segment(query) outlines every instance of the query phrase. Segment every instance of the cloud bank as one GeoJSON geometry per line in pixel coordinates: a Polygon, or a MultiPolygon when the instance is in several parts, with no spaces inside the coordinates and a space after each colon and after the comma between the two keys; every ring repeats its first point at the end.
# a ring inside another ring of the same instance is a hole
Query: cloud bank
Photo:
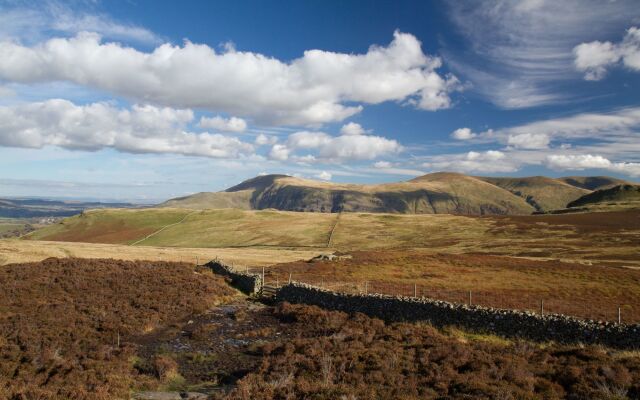
{"type": "Polygon", "coordinates": [[[0,108],[0,145],[13,147],[40,148],[47,146],[56,146],[67,149],[94,151],[106,148],[110,148],[129,153],[168,153],[219,158],[233,158],[252,154],[254,150],[253,145],[221,134],[187,132],[185,128],[194,118],[192,110],[164,108],[147,105],[135,105],[128,109],[119,109],[108,103],[94,103],[86,105],[76,105],[63,99],[53,99],[45,101],[0,108]]]}
{"type": "Polygon", "coordinates": [[[441,59],[423,54],[420,42],[411,34],[395,32],[392,42],[387,47],[371,46],[365,54],[347,54],[318,50],[307,50],[302,57],[286,62],[257,53],[236,51],[231,46],[221,53],[208,46],[187,41],[181,47],[166,43],[147,53],[112,42],[103,42],[99,34],[83,32],[71,38],[54,38],[33,46],[27,46],[12,40],[0,40],[0,79],[11,82],[28,83],[64,81],[106,91],[138,101],[177,108],[195,108],[247,117],[269,124],[298,125],[314,125],[343,120],[361,111],[363,104],[376,104],[388,101],[400,101],[426,111],[451,107],[450,92],[456,88],[456,77],[442,76],[435,71],[441,67],[441,59]]]}

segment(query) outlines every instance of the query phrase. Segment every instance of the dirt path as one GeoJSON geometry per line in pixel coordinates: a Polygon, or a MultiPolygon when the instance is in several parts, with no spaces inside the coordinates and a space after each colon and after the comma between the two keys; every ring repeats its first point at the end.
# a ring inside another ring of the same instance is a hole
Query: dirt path
{"type": "Polygon", "coordinates": [[[340,211],[337,215],[335,222],[329,234],[329,235],[326,246],[328,249],[331,245],[331,243],[333,239],[333,236],[339,222],[341,216],[341,212],[340,211]]]}
{"type": "MultiPolygon", "coordinates": [[[[159,354],[171,354],[177,363],[179,372],[185,379],[185,389],[208,394],[225,392],[233,388],[237,380],[259,367],[263,355],[256,351],[264,343],[271,342],[275,343],[291,338],[293,334],[290,326],[281,323],[273,314],[270,307],[250,300],[245,296],[240,295],[231,302],[214,307],[203,314],[158,330],[130,339],[137,349],[137,355],[140,359],[139,368],[150,370],[154,357],[159,354]]],[[[141,393],[134,398],[145,398],[145,393],[141,393]]]]}
{"type": "Polygon", "coordinates": [[[169,228],[180,224],[186,220],[186,218],[198,212],[199,211],[194,211],[186,215],[179,221],[175,223],[167,225],[154,232],[139,240],[135,242],[130,244],[130,246],[134,246],[152,237],[169,228]]]}

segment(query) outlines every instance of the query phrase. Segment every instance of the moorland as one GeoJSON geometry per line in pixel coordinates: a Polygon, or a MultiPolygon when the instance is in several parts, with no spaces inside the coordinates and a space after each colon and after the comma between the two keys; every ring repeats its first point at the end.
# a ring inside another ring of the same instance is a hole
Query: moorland
{"type": "Polygon", "coordinates": [[[620,306],[625,323],[640,322],[640,207],[633,184],[607,177],[531,178],[482,178],[451,174],[432,174],[407,182],[372,186],[331,184],[281,176],[258,177],[222,192],[198,194],[139,209],[116,208],[85,210],[15,238],[0,240],[0,303],[0,398],[99,399],[141,397],[150,391],[172,392],[191,391],[213,399],[374,398],[568,398],[619,399],[640,397],[640,358],[637,351],[576,344],[542,343],[461,330],[455,326],[436,328],[423,323],[388,323],[359,314],[350,315],[303,305],[265,305],[252,300],[200,265],[217,257],[239,269],[264,270],[267,283],[284,282],[290,278],[334,289],[361,291],[363,282],[373,292],[429,296],[463,304],[471,291],[475,305],[535,310],[541,298],[550,312],[614,321],[620,306]]]}

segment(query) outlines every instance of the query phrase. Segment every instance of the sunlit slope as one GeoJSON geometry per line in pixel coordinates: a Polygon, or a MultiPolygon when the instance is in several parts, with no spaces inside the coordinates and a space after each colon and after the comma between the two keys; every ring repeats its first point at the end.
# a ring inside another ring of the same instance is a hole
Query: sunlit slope
{"type": "Polygon", "coordinates": [[[29,239],[97,243],[129,244],[145,237],[168,225],[178,223],[192,211],[181,209],[142,209],[138,210],[126,209],[110,209],[108,210],[92,210],[63,220],[57,224],[48,226],[29,235],[29,239]]]}
{"type": "Polygon", "coordinates": [[[134,210],[97,210],[63,220],[63,224],[46,227],[31,234],[26,238],[39,240],[121,244],[126,243],[138,246],[211,247],[263,246],[327,248],[332,230],[336,226],[330,245],[339,248],[367,248],[409,246],[455,245],[461,240],[469,240],[484,234],[492,225],[488,219],[449,215],[417,215],[366,213],[308,213],[267,210],[254,210],[250,211],[233,209],[205,210],[196,211],[165,208],[134,210]],[[455,243],[450,240],[450,234],[456,237],[455,243]]]}
{"type": "Polygon", "coordinates": [[[135,247],[145,246],[193,248],[231,248],[235,247],[285,249],[305,249],[319,251],[406,248],[423,248],[434,252],[457,253],[477,253],[575,260],[591,263],[624,266],[640,266],[638,251],[640,247],[640,210],[553,215],[497,216],[467,216],[422,214],[342,213],[303,213],[268,210],[254,211],[226,209],[201,211],[168,209],[145,209],[141,210],[104,210],[88,212],[84,216],[65,219],[64,224],[46,227],[30,235],[28,239],[51,240],[100,243],[135,243],[135,247]]]}
{"type": "Polygon", "coordinates": [[[126,243],[140,245],[190,247],[226,247],[259,245],[268,246],[289,246],[300,247],[313,246],[324,247],[336,218],[336,214],[278,212],[266,210],[262,211],[248,211],[233,209],[205,210],[198,211],[166,208],[137,210],[96,210],[66,219],[60,224],[44,228],[30,235],[29,239],[121,244],[126,243]]]}
{"type": "Polygon", "coordinates": [[[563,181],[542,176],[537,176],[533,177],[513,178],[501,178],[479,177],[482,180],[504,189],[524,199],[538,211],[545,211],[563,208],[570,202],[590,192],[589,190],[571,185],[563,181]]]}
{"type": "Polygon", "coordinates": [[[160,207],[170,207],[193,209],[212,209],[233,208],[245,210],[252,209],[251,202],[252,191],[248,190],[233,192],[203,192],[192,195],[169,200],[161,204],[160,207]]]}

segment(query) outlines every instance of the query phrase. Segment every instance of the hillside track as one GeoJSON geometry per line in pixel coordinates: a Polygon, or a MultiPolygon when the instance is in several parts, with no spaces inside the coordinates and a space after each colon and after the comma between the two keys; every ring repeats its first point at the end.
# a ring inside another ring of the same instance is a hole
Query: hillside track
{"type": "Polygon", "coordinates": [[[180,224],[184,222],[188,217],[200,211],[198,210],[192,212],[187,214],[179,221],[178,222],[166,225],[152,233],[141,239],[135,242],[130,244],[130,246],[134,246],[158,234],[167,229],[180,224]]]}
{"type": "Polygon", "coordinates": [[[337,215],[336,219],[330,232],[329,233],[329,234],[326,246],[328,248],[330,247],[333,239],[334,233],[337,227],[342,213],[340,211],[337,215]]]}

